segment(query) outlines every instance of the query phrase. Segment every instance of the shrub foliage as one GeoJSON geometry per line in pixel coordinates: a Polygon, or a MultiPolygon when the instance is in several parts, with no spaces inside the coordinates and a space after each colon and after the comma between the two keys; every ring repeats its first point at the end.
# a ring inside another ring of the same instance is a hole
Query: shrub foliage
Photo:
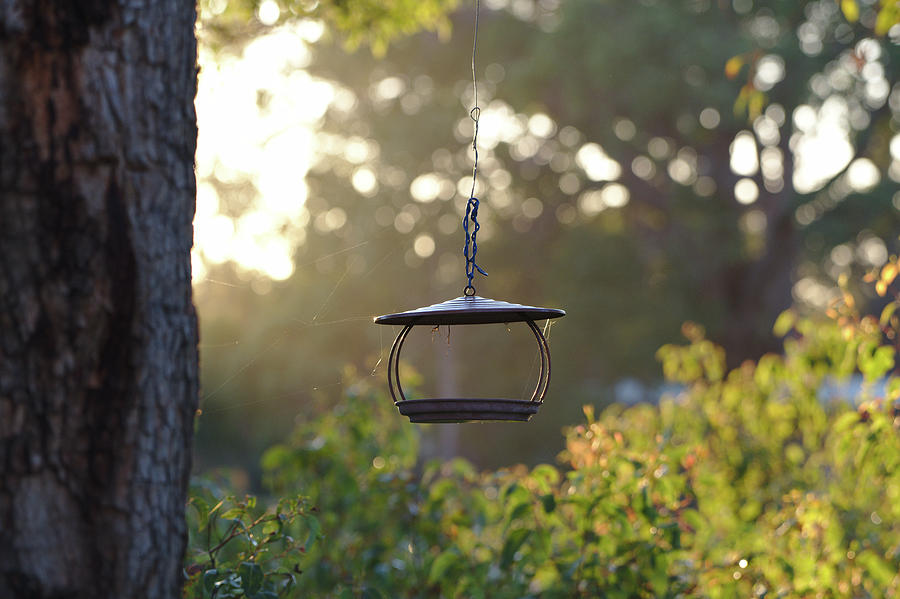
{"type": "Polygon", "coordinates": [[[584,422],[567,430],[559,467],[543,465],[480,473],[464,461],[419,464],[416,428],[402,421],[382,395],[360,386],[324,419],[300,426],[290,440],[269,450],[263,458],[266,489],[276,499],[265,509],[252,499],[225,498],[208,483],[197,483],[188,511],[191,536],[186,568],[186,597],[464,597],[468,598],[579,597],[819,597],[852,598],[897,596],[900,591],[900,417],[894,403],[900,398],[900,379],[894,378],[896,316],[891,302],[880,318],[857,315],[849,294],[824,319],[800,318],[788,311],[776,322],[776,333],[785,337],[783,355],[768,355],[727,372],[722,350],[706,339],[698,325],[684,325],[688,344],[664,346],[657,355],[675,391],[655,405],[614,406],[597,415],[586,406],[584,422]]]}

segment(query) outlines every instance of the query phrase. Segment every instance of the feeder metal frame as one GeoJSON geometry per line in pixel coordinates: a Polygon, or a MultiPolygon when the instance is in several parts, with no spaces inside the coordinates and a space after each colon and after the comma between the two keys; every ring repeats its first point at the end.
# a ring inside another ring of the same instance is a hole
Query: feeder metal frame
{"type": "Polygon", "coordinates": [[[376,324],[398,324],[404,325],[391,347],[388,364],[388,381],[390,393],[396,407],[413,422],[453,423],[477,420],[484,421],[526,421],[537,412],[545,397],[549,386],[551,371],[551,363],[549,345],[545,337],[535,323],[535,319],[550,319],[565,316],[564,310],[532,307],[473,296],[465,296],[437,304],[401,313],[385,315],[375,318],[376,324]],[[537,383],[530,399],[465,399],[459,398],[407,399],[401,385],[399,374],[400,355],[405,341],[413,327],[419,325],[462,325],[503,323],[526,322],[538,342],[541,364],[537,383]]]}

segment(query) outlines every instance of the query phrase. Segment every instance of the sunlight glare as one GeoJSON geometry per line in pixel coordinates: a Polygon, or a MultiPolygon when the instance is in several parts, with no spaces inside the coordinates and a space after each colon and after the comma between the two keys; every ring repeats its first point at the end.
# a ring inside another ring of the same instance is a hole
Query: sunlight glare
{"type": "Polygon", "coordinates": [[[400,96],[406,91],[407,85],[405,81],[399,77],[395,76],[391,76],[385,78],[374,84],[370,90],[370,97],[374,100],[378,101],[393,100],[400,96]]]}
{"type": "Polygon", "coordinates": [[[217,214],[210,218],[199,221],[195,228],[195,241],[198,247],[202,249],[202,256],[212,263],[223,263],[231,258],[231,250],[230,246],[235,232],[235,222],[229,217],[221,214],[217,214]]]}
{"type": "Polygon", "coordinates": [[[542,138],[548,138],[554,135],[557,129],[556,123],[548,116],[542,113],[536,113],[530,117],[528,124],[528,128],[532,135],[542,138]]]}
{"type": "Polygon", "coordinates": [[[720,113],[715,108],[707,107],[702,110],[699,116],[699,121],[702,126],[707,129],[714,129],[720,124],[720,113]]]}
{"type": "Polygon", "coordinates": [[[263,25],[270,26],[274,25],[278,20],[280,16],[280,9],[277,3],[273,0],[263,0],[258,7],[257,14],[259,20],[263,25]]]}
{"type": "MultiPolygon", "coordinates": [[[[482,109],[479,125],[479,146],[489,150],[495,148],[500,141],[509,144],[516,143],[528,130],[528,120],[522,115],[517,115],[511,106],[500,100],[492,100],[488,106],[482,109]]],[[[472,122],[470,118],[466,117],[461,122],[467,138],[472,135],[472,122]]]]}
{"type": "Polygon", "coordinates": [[[759,164],[755,136],[748,131],[741,131],[736,136],[730,147],[731,158],[730,159],[730,165],[733,172],[738,175],[749,176],[755,175],[759,168],[759,164]]]}
{"type": "Polygon", "coordinates": [[[440,195],[443,179],[436,173],[426,173],[415,178],[410,185],[410,195],[418,202],[426,203],[434,201],[440,195]]]}
{"type": "Polygon", "coordinates": [[[406,234],[412,231],[416,223],[416,218],[411,213],[404,210],[397,214],[394,220],[394,227],[397,232],[402,234],[406,234]]]}
{"type": "Polygon", "coordinates": [[[609,157],[597,143],[590,142],[583,145],[576,154],[575,158],[576,162],[584,171],[588,178],[594,181],[613,181],[618,179],[621,174],[621,167],[618,162],[609,157]]]}
{"type": "MultiPolygon", "coordinates": [[[[279,27],[247,44],[239,56],[218,55],[202,47],[199,54],[200,71],[196,101],[198,132],[196,159],[198,183],[197,208],[195,216],[194,281],[211,265],[231,261],[244,270],[253,271],[276,280],[286,279],[293,272],[292,255],[305,238],[304,228],[309,218],[305,205],[308,192],[305,175],[314,159],[315,140],[312,129],[335,99],[335,89],[329,83],[313,78],[304,69],[312,58],[306,42],[321,37],[321,24],[306,19],[293,25],[279,27]],[[227,215],[227,206],[215,190],[221,183],[239,185],[247,207],[240,218],[234,219],[227,215]]],[[[275,23],[280,15],[276,1],[266,0],[259,5],[259,19],[265,24],[275,23]]]]}
{"type": "Polygon", "coordinates": [[[369,167],[362,167],[355,170],[352,176],[351,181],[352,185],[357,192],[366,197],[372,197],[377,193],[379,186],[375,173],[369,167]]]}
{"type": "Polygon", "coordinates": [[[737,201],[742,204],[747,205],[754,203],[759,198],[759,191],[757,185],[752,179],[746,178],[741,178],[735,185],[734,190],[734,194],[737,201]]]}
{"type": "Polygon", "coordinates": [[[430,257],[434,253],[436,246],[434,239],[429,234],[422,234],[417,236],[414,242],[414,250],[417,256],[423,259],[430,257]]]}
{"type": "Polygon", "coordinates": [[[613,130],[616,137],[623,141],[629,141],[633,139],[637,132],[636,125],[630,119],[620,118],[615,122],[613,130]]]}
{"type": "Polygon", "coordinates": [[[585,216],[590,217],[595,216],[607,208],[607,206],[603,198],[602,191],[594,189],[582,193],[578,200],[578,207],[585,216]]]}
{"type": "Polygon", "coordinates": [[[208,219],[216,215],[219,210],[219,200],[218,195],[214,187],[206,182],[200,182],[197,186],[197,192],[195,214],[195,218],[203,220],[208,219]]]}
{"type": "Polygon", "coordinates": [[[782,151],[776,147],[766,147],[761,153],[761,165],[763,176],[768,180],[779,180],[783,175],[784,168],[782,151]]]}
{"type": "Polygon", "coordinates": [[[626,186],[616,183],[612,183],[605,186],[602,191],[601,194],[602,199],[606,206],[613,208],[618,208],[626,206],[630,199],[630,192],[626,186]]]}
{"type": "Polygon", "coordinates": [[[526,218],[533,219],[539,217],[542,212],[544,207],[542,202],[538,198],[530,197],[523,202],[521,208],[523,214],[526,218]]]}
{"type": "Polygon", "coordinates": [[[892,159],[896,161],[900,161],[900,134],[898,134],[893,136],[890,142],[889,146],[892,159]]]}
{"type": "Polygon", "coordinates": [[[192,281],[195,282],[201,281],[205,279],[207,275],[207,269],[201,256],[197,250],[191,250],[191,273],[192,281]]]}
{"type": "Polygon", "coordinates": [[[883,241],[877,237],[866,237],[859,245],[857,249],[857,253],[861,261],[873,267],[880,267],[888,260],[888,251],[883,241]]]}
{"type": "Polygon", "coordinates": [[[796,158],[793,180],[794,186],[799,193],[808,193],[818,190],[835,175],[843,170],[853,157],[853,148],[848,138],[848,111],[845,99],[833,95],[826,100],[818,111],[809,106],[804,105],[795,110],[793,117],[795,125],[800,132],[793,137],[791,141],[796,158]]]}
{"type": "Polygon", "coordinates": [[[781,81],[785,75],[785,68],[784,61],[779,55],[766,55],[757,62],[754,80],[754,86],[761,91],[768,91],[777,83],[781,81]]]}
{"type": "Polygon", "coordinates": [[[877,166],[869,158],[860,158],[853,161],[849,166],[847,170],[847,179],[849,184],[853,190],[860,193],[864,193],[870,191],[877,186],[881,178],[880,172],[877,166]]]}

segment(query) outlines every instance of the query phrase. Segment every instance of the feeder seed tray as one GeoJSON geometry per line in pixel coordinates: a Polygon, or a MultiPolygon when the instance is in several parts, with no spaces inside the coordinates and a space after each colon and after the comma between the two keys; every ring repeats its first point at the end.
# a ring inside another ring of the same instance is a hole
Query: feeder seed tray
{"type": "Polygon", "coordinates": [[[527,421],[539,410],[549,386],[551,367],[549,345],[534,321],[566,316],[563,310],[521,305],[474,296],[462,296],[441,303],[404,312],[379,316],[374,319],[376,324],[393,325],[404,325],[391,347],[388,365],[388,382],[391,395],[401,414],[406,416],[414,423],[457,423],[475,421],[527,421]],[[419,325],[462,325],[507,323],[525,322],[534,334],[539,346],[541,365],[537,384],[530,399],[507,399],[503,398],[485,399],[440,398],[408,400],[405,396],[399,378],[399,361],[403,343],[413,327],[419,325]]]}

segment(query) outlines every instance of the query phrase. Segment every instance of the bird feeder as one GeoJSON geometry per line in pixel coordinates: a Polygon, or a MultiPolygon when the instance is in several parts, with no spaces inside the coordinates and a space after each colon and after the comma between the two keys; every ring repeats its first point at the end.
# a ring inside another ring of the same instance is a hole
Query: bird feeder
{"type": "Polygon", "coordinates": [[[546,338],[534,321],[558,318],[566,315],[563,310],[529,306],[465,295],[441,303],[404,312],[376,317],[375,324],[403,326],[391,348],[388,364],[388,381],[391,397],[401,413],[415,423],[456,423],[474,421],[528,421],[539,409],[546,395],[550,380],[551,370],[550,350],[546,338]],[[529,399],[508,399],[504,398],[476,399],[452,398],[406,399],[399,377],[399,362],[403,344],[412,328],[416,326],[469,325],[525,322],[535,336],[540,356],[540,369],[536,386],[529,399]]]}
{"type": "Polygon", "coordinates": [[[475,21],[475,38],[473,42],[472,64],[474,103],[470,116],[474,122],[473,150],[474,158],[471,190],[462,222],[465,238],[463,254],[466,260],[466,274],[468,282],[464,289],[463,296],[437,304],[404,312],[379,316],[374,319],[377,325],[402,325],[402,329],[393,343],[388,363],[388,383],[391,395],[401,414],[408,417],[413,423],[456,423],[474,421],[528,421],[539,409],[546,395],[550,381],[551,365],[549,344],[534,321],[558,318],[565,315],[564,310],[528,306],[478,297],[472,281],[476,272],[486,276],[486,272],[476,264],[479,201],[475,196],[478,167],[478,152],[477,141],[480,113],[475,65],[479,2],[476,0],[475,21]],[[407,337],[414,326],[470,325],[525,322],[537,340],[541,364],[536,387],[529,399],[471,399],[453,398],[407,399],[403,391],[399,376],[400,353],[407,337]]]}

